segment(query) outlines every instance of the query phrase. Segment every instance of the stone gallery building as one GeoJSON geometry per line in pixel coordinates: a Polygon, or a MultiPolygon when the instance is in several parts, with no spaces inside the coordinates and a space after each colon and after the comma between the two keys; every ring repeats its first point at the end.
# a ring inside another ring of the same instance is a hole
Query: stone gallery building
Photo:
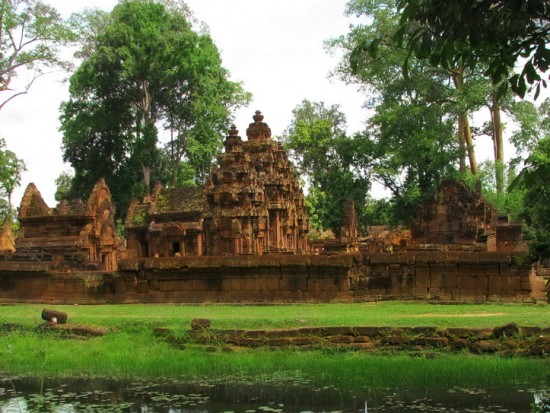
{"type": "Polygon", "coordinates": [[[509,222],[507,216],[499,216],[497,210],[478,193],[469,188],[463,181],[449,180],[440,184],[435,193],[420,206],[415,219],[411,223],[412,244],[409,248],[421,245],[444,246],[459,246],[464,249],[485,251],[514,252],[527,250],[526,244],[522,238],[522,229],[520,223],[509,222]]]}
{"type": "Polygon", "coordinates": [[[86,203],[79,199],[72,201],[61,201],[56,208],[49,208],[34,184],[29,184],[23,196],[18,216],[20,228],[15,247],[16,251],[14,258],[18,260],[43,261],[49,261],[64,263],[72,268],[92,269],[108,271],[117,270],[117,252],[116,233],[114,221],[115,209],[111,201],[111,194],[105,182],[102,178],[94,187],[86,203]]]}
{"type": "Polygon", "coordinates": [[[271,253],[303,254],[310,252],[306,237],[309,229],[309,223],[302,190],[293,168],[282,145],[271,138],[271,130],[263,120],[263,116],[258,110],[246,132],[247,140],[242,140],[234,125],[224,143],[225,151],[219,155],[208,182],[201,188],[164,189],[159,185],[141,202],[134,200],[129,209],[126,221],[127,247],[128,258],[186,256],[261,255],[271,253]]]}

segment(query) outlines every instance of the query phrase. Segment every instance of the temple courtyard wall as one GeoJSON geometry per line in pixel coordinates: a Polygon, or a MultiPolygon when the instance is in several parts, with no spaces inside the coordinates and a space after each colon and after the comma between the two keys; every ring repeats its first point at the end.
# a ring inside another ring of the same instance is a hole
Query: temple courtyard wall
{"type": "Polygon", "coordinates": [[[69,304],[140,303],[305,303],[350,302],[388,300],[422,300],[440,302],[527,302],[546,301],[546,297],[539,287],[540,281],[530,265],[521,264],[522,258],[508,253],[415,251],[399,253],[344,254],[332,256],[301,255],[272,255],[256,256],[151,258],[120,261],[117,272],[57,271],[50,262],[0,262],[0,303],[46,303],[69,304]]]}

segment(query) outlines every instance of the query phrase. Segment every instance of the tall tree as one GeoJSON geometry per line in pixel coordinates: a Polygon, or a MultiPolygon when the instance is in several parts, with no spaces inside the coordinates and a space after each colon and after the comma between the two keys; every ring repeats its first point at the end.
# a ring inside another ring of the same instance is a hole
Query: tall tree
{"type": "Polygon", "coordinates": [[[132,190],[148,191],[151,181],[166,176],[163,165],[165,157],[159,144],[167,130],[170,165],[173,185],[178,182],[177,175],[182,159],[192,158],[191,141],[195,144],[195,153],[204,152],[202,162],[209,166],[232,116],[232,109],[249,100],[250,95],[244,92],[240,84],[229,80],[227,71],[222,67],[218,51],[207,32],[194,32],[187,11],[165,6],[164,2],[140,0],[122,0],[109,15],[91,14],[96,34],[86,40],[82,54],[85,60],[71,78],[71,99],[62,105],[62,123],[64,160],[70,162],[75,172],[74,190],[86,192],[100,176],[105,176],[107,183],[118,191],[122,208],[132,195],[132,190]],[[140,172],[142,184],[137,183],[140,172]]]}
{"type": "Polygon", "coordinates": [[[372,171],[372,176],[392,192],[394,211],[394,221],[405,221],[413,211],[423,195],[433,189],[441,179],[455,173],[455,166],[461,153],[453,129],[455,120],[468,111],[471,104],[468,98],[468,88],[463,87],[459,92],[453,87],[449,72],[435,69],[429,65],[415,59],[410,62],[408,76],[403,75],[402,64],[407,52],[398,46],[387,36],[381,35],[392,33],[396,27],[395,18],[396,14],[395,1],[367,0],[353,0],[348,3],[347,13],[368,17],[367,23],[356,26],[346,35],[331,41],[328,46],[345,52],[335,73],[345,80],[361,85],[370,95],[365,105],[374,112],[368,123],[367,128],[356,141],[356,150],[363,169],[372,171]],[[378,54],[374,56],[356,47],[377,38],[382,39],[378,45],[378,54]]]}
{"type": "Polygon", "coordinates": [[[519,155],[514,161],[519,163],[524,156],[523,168],[509,187],[510,192],[519,189],[524,191],[523,205],[524,209],[522,216],[525,223],[527,238],[531,239],[530,249],[534,255],[543,258],[550,258],[550,222],[548,218],[550,213],[550,190],[548,184],[550,180],[550,99],[546,99],[538,108],[529,102],[519,102],[520,110],[516,110],[516,118],[520,121],[521,127],[512,137],[512,141],[515,145],[519,155]]]}
{"type": "Polygon", "coordinates": [[[22,174],[26,169],[24,161],[18,158],[15,153],[6,148],[5,140],[0,138],[0,188],[2,191],[2,195],[7,198],[8,213],[11,213],[13,209],[11,199],[15,188],[20,185],[22,174]]]}
{"type": "Polygon", "coordinates": [[[60,47],[76,39],[70,27],[60,16],[54,8],[40,1],[32,0],[0,0],[0,90],[1,94],[0,103],[0,110],[13,99],[28,92],[34,82],[48,70],[56,68],[68,68],[69,64],[60,57],[60,47]],[[32,74],[26,77],[26,84],[19,89],[14,89],[13,84],[14,79],[26,69],[32,74]]]}
{"type": "Polygon", "coordinates": [[[311,102],[305,99],[293,111],[293,118],[282,139],[285,146],[296,164],[301,175],[307,182],[309,189],[308,200],[311,210],[312,224],[319,229],[331,229],[337,236],[341,227],[346,199],[353,198],[359,214],[364,208],[370,183],[367,175],[355,168],[356,156],[354,139],[346,136],[346,120],[338,105],[327,106],[322,102],[311,102]]]}
{"type": "Polygon", "coordinates": [[[346,79],[369,85],[369,92],[380,93],[390,88],[389,82],[407,82],[411,91],[426,86],[426,79],[417,86],[419,71],[425,79],[431,78],[431,88],[439,88],[440,103],[446,109],[446,113],[455,117],[457,140],[461,149],[458,153],[460,169],[465,173],[466,169],[465,155],[467,155],[470,173],[475,175],[478,169],[472,129],[469,116],[483,105],[484,98],[480,93],[479,83],[485,81],[479,70],[473,71],[461,64],[444,68],[436,67],[413,56],[394,40],[393,34],[398,30],[399,13],[397,8],[398,0],[349,0],[346,13],[367,17],[367,23],[355,26],[347,36],[333,40],[331,46],[343,49],[345,54],[338,69],[338,74],[346,79]]]}
{"type": "Polygon", "coordinates": [[[68,199],[70,195],[71,189],[71,183],[73,178],[72,174],[68,171],[62,171],[55,181],[56,191],[54,195],[55,200],[59,202],[64,199],[68,199]]]}
{"type": "Polygon", "coordinates": [[[526,233],[527,238],[531,239],[530,248],[532,253],[539,258],[550,258],[550,221],[548,218],[550,215],[550,188],[548,185],[550,178],[550,136],[546,136],[538,142],[532,153],[525,161],[525,166],[516,179],[512,183],[512,189],[519,188],[525,190],[524,201],[524,210],[523,217],[525,221],[527,229],[526,233]]]}

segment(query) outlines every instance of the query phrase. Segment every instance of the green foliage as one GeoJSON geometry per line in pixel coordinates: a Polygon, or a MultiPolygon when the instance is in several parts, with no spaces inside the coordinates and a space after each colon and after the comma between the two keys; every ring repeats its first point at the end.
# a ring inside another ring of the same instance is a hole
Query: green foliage
{"type": "Polygon", "coordinates": [[[40,1],[34,0],[1,0],[0,9],[0,92],[3,96],[0,100],[0,109],[15,97],[26,94],[36,79],[46,73],[45,69],[58,67],[68,68],[69,64],[60,57],[60,47],[69,43],[74,39],[74,34],[67,23],[62,20],[58,12],[52,7],[40,1]],[[31,69],[34,73],[21,91],[13,90],[10,86],[12,82],[23,69],[31,69]]]}
{"type": "Polygon", "coordinates": [[[388,205],[391,216],[386,216],[382,221],[397,224],[406,224],[425,195],[430,192],[444,179],[455,174],[458,157],[462,154],[455,135],[454,125],[457,114],[480,105],[477,88],[462,88],[459,93],[450,86],[450,73],[436,69],[414,57],[409,58],[408,73],[404,76],[402,66],[408,52],[395,44],[390,35],[397,29],[396,6],[395,1],[367,0],[350,0],[347,6],[347,13],[366,17],[367,23],[352,27],[351,32],[329,42],[329,48],[343,51],[344,55],[335,73],[345,81],[359,83],[368,93],[371,98],[364,104],[374,112],[367,124],[366,130],[355,135],[354,161],[356,168],[379,182],[393,193],[388,205]]]}
{"type": "Polygon", "coordinates": [[[71,173],[67,171],[62,171],[58,177],[55,181],[56,188],[57,188],[54,196],[55,200],[59,202],[64,199],[68,199],[70,197],[71,189],[71,184],[73,177],[71,173]]]}
{"type": "Polygon", "coordinates": [[[530,247],[532,254],[537,257],[544,258],[550,257],[550,224],[548,218],[550,211],[550,193],[547,183],[550,178],[550,99],[546,99],[538,108],[526,103],[518,104],[519,108],[517,117],[522,129],[511,138],[520,155],[513,161],[518,164],[522,156],[528,155],[524,162],[524,167],[509,186],[509,191],[524,191],[523,205],[524,209],[521,217],[525,223],[525,237],[531,240],[530,247]]]}
{"type": "Polygon", "coordinates": [[[181,161],[185,160],[199,174],[210,168],[211,162],[221,143],[224,132],[232,117],[231,110],[248,101],[250,97],[239,84],[228,80],[228,73],[222,66],[218,51],[207,33],[192,31],[188,9],[173,7],[172,3],[126,0],[118,4],[109,15],[89,12],[79,18],[87,23],[92,33],[80,33],[83,46],[79,54],[85,58],[70,80],[71,99],[62,105],[63,159],[71,164],[75,172],[71,192],[83,196],[99,178],[104,177],[114,196],[118,214],[124,214],[131,197],[138,192],[136,185],[142,179],[148,189],[150,183],[158,180],[174,186],[179,184],[178,175],[181,161]],[[169,142],[163,149],[158,142],[167,137],[169,142]]]}
{"type": "Polygon", "coordinates": [[[523,97],[527,90],[527,85],[535,85],[535,98],[539,95],[541,83],[546,88],[546,81],[540,74],[547,71],[550,65],[550,50],[546,47],[550,41],[550,6],[546,0],[537,0],[526,2],[501,0],[489,2],[480,2],[476,0],[445,0],[411,1],[399,0],[397,4],[400,14],[400,26],[393,36],[400,41],[404,42],[409,52],[418,58],[428,60],[432,65],[452,68],[458,65],[472,69],[483,64],[486,68],[485,74],[492,79],[494,84],[507,85],[501,81],[508,79],[513,71],[516,63],[522,62],[523,68],[520,73],[512,75],[508,80],[514,92],[523,97]]]}
{"type": "Polygon", "coordinates": [[[550,180],[550,135],[539,141],[532,153],[525,162],[525,166],[511,185],[511,189],[525,189],[524,202],[524,210],[523,217],[527,226],[526,237],[531,239],[530,249],[533,254],[538,257],[542,258],[546,258],[550,257],[550,221],[548,218],[550,215],[550,188],[548,184],[550,180]]]}
{"type": "Polygon", "coordinates": [[[517,167],[523,159],[534,151],[539,141],[545,137],[550,136],[550,98],[548,98],[537,107],[533,103],[526,101],[522,101],[515,103],[512,112],[519,127],[515,130],[510,139],[516,150],[516,157],[512,159],[512,165],[517,167]]]}
{"type": "Polygon", "coordinates": [[[524,210],[524,190],[518,188],[510,187],[510,183],[516,178],[515,170],[511,167],[503,174],[505,178],[504,184],[505,190],[501,192],[497,192],[496,178],[495,174],[496,168],[493,161],[486,161],[480,165],[479,173],[475,176],[471,174],[459,175],[459,179],[463,180],[472,190],[477,190],[480,182],[481,184],[481,193],[484,198],[495,207],[499,214],[506,215],[510,221],[521,221],[524,210]]]}
{"type": "Polygon", "coordinates": [[[363,210],[370,185],[370,181],[364,173],[356,168],[356,162],[358,154],[358,142],[353,138],[348,137],[345,130],[346,122],[345,116],[339,109],[338,105],[327,106],[322,102],[312,102],[305,100],[293,110],[294,118],[285,133],[282,139],[285,146],[303,178],[307,181],[309,189],[307,200],[310,211],[310,222],[312,227],[320,230],[329,229],[338,237],[342,222],[345,206],[347,199],[353,198],[357,211],[363,210]]]}
{"type": "Polygon", "coordinates": [[[354,200],[356,209],[361,218],[370,185],[369,181],[365,179],[357,179],[352,172],[343,170],[336,169],[318,178],[317,182],[319,187],[311,186],[307,197],[308,205],[310,208],[310,222],[312,227],[320,230],[329,229],[338,237],[340,233],[346,202],[349,198],[354,200]],[[326,188],[324,191],[320,188],[326,188]]]}
{"type": "Polygon", "coordinates": [[[367,201],[366,207],[363,212],[362,217],[363,220],[362,225],[363,227],[370,226],[386,225],[390,225],[394,224],[393,219],[396,214],[393,210],[394,206],[390,200],[386,199],[370,199],[370,197],[367,201]]]}
{"type": "Polygon", "coordinates": [[[22,174],[27,169],[24,161],[18,158],[15,153],[6,148],[6,144],[4,139],[0,138],[0,195],[5,206],[0,205],[0,209],[6,210],[6,213],[12,214],[11,197],[15,188],[20,185],[22,174]]]}

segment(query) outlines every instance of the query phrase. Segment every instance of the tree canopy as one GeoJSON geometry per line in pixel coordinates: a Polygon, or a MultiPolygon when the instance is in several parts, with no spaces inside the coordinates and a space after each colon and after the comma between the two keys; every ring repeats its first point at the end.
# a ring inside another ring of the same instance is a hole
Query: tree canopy
{"type": "Polygon", "coordinates": [[[309,192],[307,198],[310,210],[310,217],[312,226],[320,230],[332,230],[337,236],[341,227],[346,201],[351,198],[355,201],[356,207],[360,213],[364,208],[370,186],[370,181],[367,175],[362,174],[355,166],[356,158],[355,151],[357,143],[353,137],[346,136],[346,118],[337,105],[326,106],[323,102],[312,102],[304,99],[293,111],[293,118],[283,137],[283,142],[301,175],[307,182],[309,192]]]}
{"type": "Polygon", "coordinates": [[[407,223],[408,218],[414,213],[418,202],[443,179],[456,174],[460,158],[466,151],[460,148],[456,120],[459,113],[464,113],[468,107],[476,105],[468,97],[469,89],[464,87],[460,94],[453,87],[450,74],[415,58],[411,59],[408,76],[403,75],[402,64],[408,53],[391,41],[380,43],[377,56],[356,52],[356,45],[367,39],[378,37],[388,39],[387,35],[397,29],[395,1],[369,0],[353,0],[348,3],[347,13],[367,16],[366,23],[352,27],[348,34],[330,41],[329,47],[345,52],[335,74],[349,82],[358,84],[369,94],[364,106],[373,111],[366,123],[366,128],[354,136],[356,167],[391,191],[392,197],[390,217],[394,223],[407,223]],[[353,69],[350,64],[352,57],[356,59],[357,66],[353,69]]]}
{"type": "Polygon", "coordinates": [[[96,34],[88,38],[82,53],[85,59],[70,79],[70,100],[62,104],[63,157],[74,168],[73,195],[85,194],[100,177],[104,177],[117,198],[118,207],[125,208],[131,197],[148,191],[152,180],[160,180],[173,186],[178,185],[178,174],[183,160],[193,169],[198,180],[210,167],[212,159],[221,144],[222,137],[231,119],[231,110],[251,99],[240,84],[229,80],[229,74],[222,66],[219,53],[208,33],[194,31],[185,12],[167,7],[164,3],[141,0],[122,0],[109,15],[91,14],[96,34]],[[160,145],[164,139],[165,148],[160,145]]]}
{"type": "Polygon", "coordinates": [[[37,78],[46,73],[48,69],[59,67],[68,67],[68,63],[60,57],[60,47],[69,43],[76,38],[69,25],[63,21],[58,12],[52,7],[40,1],[32,0],[0,0],[0,109],[17,96],[27,93],[30,88],[37,78]],[[26,77],[25,85],[18,90],[13,87],[13,80],[25,69],[32,73],[26,77]]]}
{"type": "Polygon", "coordinates": [[[4,209],[3,214],[11,214],[13,209],[11,199],[14,189],[20,185],[22,174],[26,169],[26,166],[23,160],[19,159],[15,153],[6,148],[5,140],[0,138],[0,209],[4,209]]]}
{"type": "MultiPolygon", "coordinates": [[[[548,78],[544,74],[550,66],[550,4],[545,0],[516,1],[504,0],[481,1],[477,0],[426,0],[420,1],[398,0],[397,5],[400,16],[400,27],[394,34],[395,38],[405,44],[406,48],[418,58],[429,60],[432,65],[447,68],[462,66],[472,69],[480,65],[484,66],[485,74],[492,79],[495,84],[505,86],[507,80],[514,91],[523,98],[529,84],[535,87],[535,96],[539,95],[541,84],[546,88],[548,78]],[[516,65],[523,67],[519,73],[514,74],[516,65]]],[[[375,53],[379,39],[372,39],[361,46],[375,53]]]]}

